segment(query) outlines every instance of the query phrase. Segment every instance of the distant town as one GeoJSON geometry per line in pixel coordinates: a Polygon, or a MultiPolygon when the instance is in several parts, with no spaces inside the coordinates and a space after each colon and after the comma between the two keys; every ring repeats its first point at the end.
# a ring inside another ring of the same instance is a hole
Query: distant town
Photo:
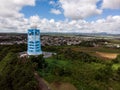
{"type": "MultiPolygon", "coordinates": [[[[54,46],[69,45],[80,45],[87,46],[84,44],[88,44],[86,45],[93,47],[97,47],[102,46],[112,48],[120,48],[120,42],[119,44],[120,37],[116,36],[118,37],[112,36],[104,36],[106,37],[102,36],[96,37],[96,35],[93,36],[92,34],[91,36],[89,35],[90,36],[86,35],[62,35],[63,34],[59,35],[54,35],[56,34],[52,35],[51,34],[49,35],[43,35],[42,33],[41,38],[41,45],[44,46],[54,46]],[[112,40],[113,42],[110,41],[112,40]]],[[[27,44],[27,35],[25,34],[0,34],[0,45],[6,45],[21,44],[27,44]]]]}

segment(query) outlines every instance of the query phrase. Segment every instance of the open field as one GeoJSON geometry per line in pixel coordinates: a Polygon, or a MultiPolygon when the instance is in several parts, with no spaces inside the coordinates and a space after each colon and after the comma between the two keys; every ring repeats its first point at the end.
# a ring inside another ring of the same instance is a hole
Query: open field
{"type": "Polygon", "coordinates": [[[100,57],[98,58],[105,59],[115,59],[117,56],[118,55],[120,54],[120,50],[119,49],[111,48],[97,47],[72,47],[72,49],[76,51],[80,51],[88,53],[93,56],[100,57]]]}
{"type": "Polygon", "coordinates": [[[104,58],[113,59],[115,59],[116,58],[118,54],[116,53],[108,53],[100,52],[96,52],[96,54],[104,58]]]}
{"type": "Polygon", "coordinates": [[[116,39],[112,40],[111,39],[111,43],[120,44],[120,40],[116,39]]]}
{"type": "Polygon", "coordinates": [[[78,51],[82,51],[90,53],[97,52],[97,51],[100,52],[113,53],[120,53],[120,49],[111,48],[99,47],[83,47],[79,46],[77,47],[71,47],[73,50],[78,51]]]}
{"type": "MultiPolygon", "coordinates": [[[[110,59],[108,60],[112,59],[116,59],[114,58],[118,57],[116,56],[120,54],[120,49],[116,48],[112,48],[102,47],[103,46],[99,47],[90,47],[76,46],[58,46],[53,50],[62,49],[60,48],[65,49],[69,49],[69,48],[73,50],[74,51],[80,52],[84,52],[89,54],[93,56],[95,56],[101,59],[101,60],[105,60],[110,59]]],[[[48,47],[51,48],[55,48],[53,47],[48,47]]]]}

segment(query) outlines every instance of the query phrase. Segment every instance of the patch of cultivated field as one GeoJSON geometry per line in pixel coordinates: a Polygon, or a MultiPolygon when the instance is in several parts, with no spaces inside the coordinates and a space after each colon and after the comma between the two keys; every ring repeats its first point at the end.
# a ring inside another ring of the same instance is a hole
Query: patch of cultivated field
{"type": "Polygon", "coordinates": [[[51,86],[53,89],[54,90],[77,90],[74,85],[73,85],[69,83],[64,83],[54,82],[56,83],[52,83],[51,86]]]}
{"type": "Polygon", "coordinates": [[[115,59],[117,57],[118,53],[110,53],[100,52],[96,52],[96,54],[102,57],[110,59],[115,59]]]}

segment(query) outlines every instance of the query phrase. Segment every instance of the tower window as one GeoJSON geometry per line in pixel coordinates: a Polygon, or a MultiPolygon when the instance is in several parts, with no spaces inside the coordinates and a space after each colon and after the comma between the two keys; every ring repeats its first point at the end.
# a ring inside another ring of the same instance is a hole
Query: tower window
{"type": "Polygon", "coordinates": [[[34,32],[29,32],[29,35],[34,35],[34,32]]]}
{"type": "Polygon", "coordinates": [[[35,35],[39,35],[39,32],[37,31],[36,30],[35,35]]]}

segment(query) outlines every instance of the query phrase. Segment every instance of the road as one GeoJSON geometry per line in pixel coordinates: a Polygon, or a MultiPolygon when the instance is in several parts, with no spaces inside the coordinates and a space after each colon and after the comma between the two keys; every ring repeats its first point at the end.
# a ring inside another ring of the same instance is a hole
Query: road
{"type": "Polygon", "coordinates": [[[38,74],[36,71],[35,74],[34,72],[35,77],[39,83],[38,90],[51,90],[46,84],[43,80],[38,74]]]}

